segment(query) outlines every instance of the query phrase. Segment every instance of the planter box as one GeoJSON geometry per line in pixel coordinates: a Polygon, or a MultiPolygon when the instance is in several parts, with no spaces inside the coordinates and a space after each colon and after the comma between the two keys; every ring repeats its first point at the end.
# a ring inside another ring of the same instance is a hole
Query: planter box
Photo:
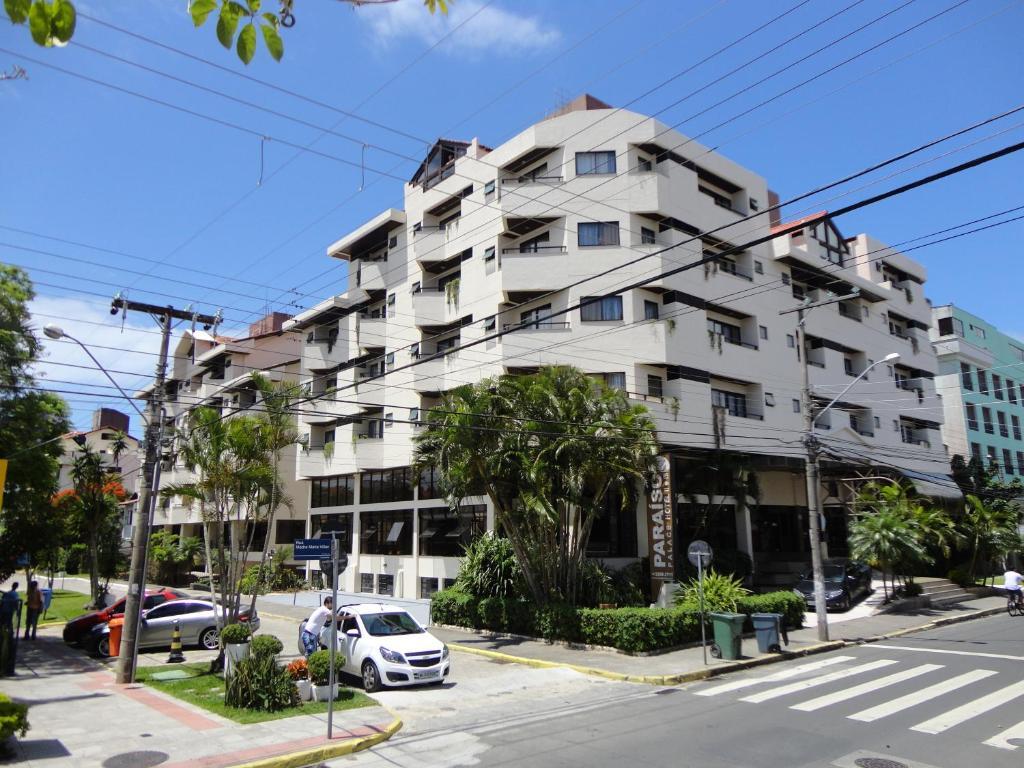
{"type": "MultiPolygon", "coordinates": [[[[331,694],[332,686],[328,685],[312,685],[313,700],[320,702],[328,701],[332,698],[331,694]]],[[[333,687],[333,698],[337,699],[340,687],[340,684],[335,683],[333,687]]]]}
{"type": "Polygon", "coordinates": [[[235,664],[248,657],[250,649],[250,643],[243,643],[241,644],[227,644],[225,647],[225,677],[229,677],[235,664]]]}
{"type": "Polygon", "coordinates": [[[312,684],[310,680],[306,679],[307,680],[299,680],[295,681],[296,687],[299,693],[300,700],[305,702],[313,700],[313,695],[312,684]]]}

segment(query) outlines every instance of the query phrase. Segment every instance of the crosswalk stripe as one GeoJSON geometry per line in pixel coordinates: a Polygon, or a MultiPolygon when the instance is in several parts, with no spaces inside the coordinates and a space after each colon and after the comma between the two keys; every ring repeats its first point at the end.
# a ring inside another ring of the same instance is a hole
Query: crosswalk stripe
{"type": "Polygon", "coordinates": [[[735,681],[696,691],[695,696],[712,696],[741,689],[759,684],[783,681],[807,672],[815,671],[841,662],[853,660],[854,656],[836,656],[791,668],[769,675],[735,681]]]}
{"type": "Polygon", "coordinates": [[[931,700],[946,693],[956,690],[972,683],[996,674],[998,672],[991,670],[977,669],[933,685],[850,715],[848,718],[864,722],[871,722],[931,700]]]}
{"type": "Polygon", "coordinates": [[[974,700],[938,716],[913,726],[910,730],[931,734],[941,733],[950,728],[1005,704],[1020,696],[1024,696],[1024,680],[974,700]]]}
{"type": "Polygon", "coordinates": [[[836,692],[822,696],[791,706],[790,709],[801,711],[814,711],[910,679],[938,669],[942,669],[944,665],[932,664],[925,664],[870,681],[836,692]]]}
{"type": "Polygon", "coordinates": [[[1010,743],[1011,740],[1024,740],[1024,720],[991,738],[982,743],[1006,750],[1016,750],[1018,746],[1010,743]]]}
{"type": "Polygon", "coordinates": [[[764,691],[739,699],[745,702],[758,703],[845,678],[854,675],[868,672],[898,663],[894,660],[881,659],[877,661],[837,671],[764,691]]]}

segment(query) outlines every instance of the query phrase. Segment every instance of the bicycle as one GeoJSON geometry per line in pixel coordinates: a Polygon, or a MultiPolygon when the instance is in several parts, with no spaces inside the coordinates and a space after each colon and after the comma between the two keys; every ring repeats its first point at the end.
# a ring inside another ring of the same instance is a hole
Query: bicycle
{"type": "Polygon", "coordinates": [[[1010,616],[1024,616],[1024,591],[1019,590],[1009,590],[1007,593],[1007,611],[1010,616]]]}

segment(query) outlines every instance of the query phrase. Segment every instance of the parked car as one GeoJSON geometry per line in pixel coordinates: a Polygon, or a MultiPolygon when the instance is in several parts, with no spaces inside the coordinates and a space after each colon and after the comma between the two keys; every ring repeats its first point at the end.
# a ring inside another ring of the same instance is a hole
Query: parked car
{"type": "MultiPolygon", "coordinates": [[[[385,604],[366,603],[340,606],[340,610],[349,615],[338,623],[337,650],[345,659],[340,672],[360,677],[367,692],[375,692],[389,686],[407,686],[440,683],[450,674],[450,660],[447,646],[424,629],[403,609],[385,604]]],[[[320,635],[321,648],[330,648],[331,627],[329,622],[320,635]]],[[[299,652],[303,653],[301,642],[302,621],[299,626],[299,652]]]]}
{"type": "MultiPolygon", "coordinates": [[[[208,650],[216,650],[219,646],[219,635],[216,618],[222,609],[210,601],[187,598],[169,601],[143,612],[139,649],[170,647],[174,623],[179,622],[182,646],[196,646],[208,650]]],[[[105,623],[93,627],[84,643],[90,654],[102,657],[109,655],[109,625],[105,623]]],[[[247,610],[239,614],[239,620],[248,623],[253,633],[259,629],[260,619],[255,612],[250,616],[247,610]]]]}
{"type": "MultiPolygon", "coordinates": [[[[845,611],[851,607],[855,599],[862,594],[869,594],[872,590],[872,572],[869,566],[861,562],[841,560],[828,560],[823,563],[825,585],[826,607],[845,611]]],[[[813,574],[810,569],[802,575],[794,588],[795,592],[804,598],[809,608],[814,607],[814,589],[813,574]]]]}
{"type": "MultiPolygon", "coordinates": [[[[111,605],[100,611],[93,611],[74,618],[67,622],[63,630],[63,638],[66,643],[77,644],[83,641],[95,625],[107,623],[116,616],[123,616],[126,598],[122,597],[111,605]]],[[[163,588],[155,591],[147,591],[143,606],[144,610],[158,606],[165,602],[188,597],[184,592],[170,588],[163,588]]]]}

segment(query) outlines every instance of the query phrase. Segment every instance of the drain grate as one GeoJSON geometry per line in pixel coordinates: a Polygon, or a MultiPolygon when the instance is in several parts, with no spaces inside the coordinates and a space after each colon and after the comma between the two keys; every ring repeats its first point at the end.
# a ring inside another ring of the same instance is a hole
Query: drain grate
{"type": "Polygon", "coordinates": [[[157,751],[133,751],[112,756],[102,763],[103,768],[153,768],[169,760],[169,754],[157,751]]]}
{"type": "Polygon", "coordinates": [[[855,759],[854,764],[860,768],[909,768],[907,764],[897,761],[884,758],[868,757],[855,759]]]}
{"type": "Polygon", "coordinates": [[[654,692],[655,695],[663,695],[675,693],[679,691],[679,688],[664,688],[654,692]]]}

